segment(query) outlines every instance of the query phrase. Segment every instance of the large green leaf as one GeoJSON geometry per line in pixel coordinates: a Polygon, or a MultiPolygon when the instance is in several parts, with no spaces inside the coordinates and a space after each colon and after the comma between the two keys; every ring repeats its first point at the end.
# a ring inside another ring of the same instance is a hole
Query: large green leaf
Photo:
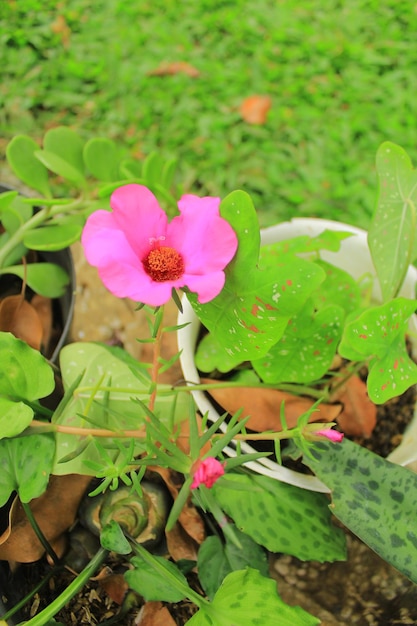
{"type": "Polygon", "coordinates": [[[230,573],[226,578],[214,597],[213,602],[208,605],[204,604],[198,612],[187,622],[187,626],[313,626],[319,624],[320,620],[304,611],[301,607],[288,605],[282,601],[277,592],[275,580],[262,576],[256,569],[247,568],[247,569],[230,573]]]}
{"type": "Polygon", "coordinates": [[[51,195],[48,178],[48,172],[45,166],[36,158],[35,154],[39,149],[38,144],[30,137],[23,135],[18,135],[13,138],[6,147],[6,156],[10,166],[15,174],[27,185],[49,198],[51,195]]]}
{"type": "Polygon", "coordinates": [[[213,486],[213,492],[219,504],[241,530],[272,552],[283,552],[304,560],[330,561],[346,559],[344,533],[332,524],[326,495],[308,491],[261,475],[252,475],[232,472],[227,474],[227,479],[220,481],[213,486]]]}
{"type": "Polygon", "coordinates": [[[84,147],[83,156],[86,166],[93,176],[102,181],[112,181],[117,180],[118,176],[119,157],[116,145],[113,141],[107,138],[93,138],[88,141],[84,147]]]}
{"type": "Polygon", "coordinates": [[[245,192],[237,191],[232,193],[222,201],[220,210],[223,217],[229,221],[238,236],[239,244],[236,255],[226,269],[226,280],[224,288],[218,296],[206,304],[199,304],[195,294],[188,294],[191,303],[201,321],[215,336],[217,341],[236,363],[261,357],[282,336],[289,319],[300,310],[311,293],[324,279],[325,275],[323,269],[308,261],[295,257],[286,258],[282,261],[278,258],[276,263],[261,270],[257,268],[260,241],[258,220],[251,199],[245,192]]]}
{"type": "Polygon", "coordinates": [[[48,396],[53,390],[55,386],[53,369],[45,358],[36,350],[32,348],[25,342],[6,332],[0,332],[0,352],[1,356],[0,379],[0,394],[12,399],[33,401],[48,396]]]}
{"type": "MultiPolygon", "coordinates": [[[[146,406],[149,401],[151,383],[147,371],[138,369],[137,361],[121,349],[107,346],[97,343],[82,342],[70,344],[64,347],[60,354],[60,366],[65,391],[74,385],[72,398],[61,411],[56,412],[53,419],[55,423],[84,428],[102,428],[116,431],[137,430],[143,425],[146,414],[144,409],[136,402],[132,402],[132,398],[139,398],[146,406]]],[[[87,467],[84,462],[100,463],[100,451],[91,439],[70,434],[57,433],[57,461],[54,468],[55,474],[82,473],[95,474],[95,470],[87,467]]],[[[187,394],[176,394],[170,391],[170,385],[159,385],[160,392],[157,396],[154,411],[162,423],[169,424],[173,421],[187,418],[189,407],[187,394]]],[[[121,453],[111,438],[100,438],[100,444],[104,446],[115,461],[120,458],[121,453]]],[[[139,440],[135,449],[137,455],[143,451],[143,446],[139,440]]]]}
{"type": "Polygon", "coordinates": [[[81,177],[84,177],[83,147],[83,141],[79,135],[72,129],[64,126],[60,126],[51,129],[46,132],[44,137],[43,144],[44,149],[49,152],[57,155],[66,162],[70,164],[74,169],[78,171],[81,177]]]}
{"type": "Polygon", "coordinates": [[[390,142],[384,142],[377,151],[376,162],[379,184],[377,203],[368,235],[368,243],[379,280],[384,301],[398,294],[398,290],[404,280],[408,267],[417,257],[416,219],[417,189],[417,171],[413,169],[411,161],[407,153],[399,146],[390,142]]]}
{"type": "Polygon", "coordinates": [[[1,439],[0,444],[0,506],[4,505],[8,500],[11,494],[16,491],[23,502],[27,502],[41,495],[46,489],[51,471],[55,450],[55,441],[53,435],[43,434],[10,439],[1,439]]]}
{"type": "Polygon", "coordinates": [[[261,359],[252,361],[252,365],[257,373],[264,382],[276,384],[282,382],[308,383],[321,378],[327,371],[333,360],[342,331],[344,312],[341,307],[330,305],[316,311],[313,303],[310,299],[302,311],[291,319],[281,339],[261,359]]]}
{"type": "Polygon", "coordinates": [[[408,330],[408,320],[417,308],[417,301],[401,298],[397,298],[382,305],[371,307],[363,312],[359,317],[346,324],[339,350],[341,356],[350,360],[371,359],[369,363],[369,373],[367,381],[368,393],[373,402],[381,404],[393,397],[399,396],[412,385],[417,383],[417,366],[407,353],[406,342],[406,334],[408,330]]]}
{"type": "Polygon", "coordinates": [[[417,475],[406,468],[394,464],[344,438],[343,443],[335,444],[324,442],[316,445],[313,451],[314,460],[306,457],[304,461],[331,490],[332,499],[331,510],[338,519],[377,553],[417,584],[417,532],[416,528],[417,510],[417,475]]]}
{"type": "Polygon", "coordinates": [[[53,298],[57,298],[63,295],[70,281],[68,274],[62,267],[53,263],[48,263],[33,263],[26,265],[26,269],[23,265],[8,266],[7,268],[0,270],[0,274],[12,273],[22,279],[26,278],[27,285],[35,292],[46,297],[53,298]]]}

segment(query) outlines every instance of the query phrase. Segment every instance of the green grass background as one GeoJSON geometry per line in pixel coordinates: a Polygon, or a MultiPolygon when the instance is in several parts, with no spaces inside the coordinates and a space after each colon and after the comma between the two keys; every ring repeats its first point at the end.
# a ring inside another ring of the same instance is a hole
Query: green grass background
{"type": "Polygon", "coordinates": [[[0,51],[1,71],[0,100],[1,152],[14,133],[27,133],[39,141],[47,128],[65,123],[80,131],[85,138],[104,135],[119,141],[123,151],[142,158],[157,148],[165,157],[178,157],[177,180],[185,191],[223,196],[237,187],[251,192],[263,225],[298,215],[326,216],[366,227],[374,205],[376,188],[374,161],[377,148],[385,139],[401,144],[417,161],[417,3],[405,0],[187,0],[1,0],[0,5],[0,51]],[[272,106],[265,125],[250,125],[242,119],[238,109],[245,98],[255,94],[271,96],[272,106]],[[149,75],[163,62],[186,61],[200,72],[196,79],[183,73],[160,77],[149,75]]]}

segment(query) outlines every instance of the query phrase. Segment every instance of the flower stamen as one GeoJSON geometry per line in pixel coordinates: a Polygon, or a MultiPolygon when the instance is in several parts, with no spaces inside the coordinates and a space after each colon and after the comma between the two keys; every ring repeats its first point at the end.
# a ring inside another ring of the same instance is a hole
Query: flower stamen
{"type": "Polygon", "coordinates": [[[180,278],[183,275],[185,267],[183,258],[179,252],[173,248],[166,246],[159,246],[152,249],[143,261],[143,265],[146,272],[155,282],[162,282],[176,280],[180,278]]]}

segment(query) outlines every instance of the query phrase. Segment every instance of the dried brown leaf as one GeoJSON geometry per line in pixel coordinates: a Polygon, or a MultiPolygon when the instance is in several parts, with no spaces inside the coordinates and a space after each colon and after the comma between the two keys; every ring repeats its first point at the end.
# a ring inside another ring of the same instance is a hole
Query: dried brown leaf
{"type": "Polygon", "coordinates": [[[170,555],[175,561],[183,559],[194,561],[197,561],[198,546],[197,542],[193,540],[191,536],[185,531],[181,524],[177,522],[171,530],[166,532],[167,547],[170,555]]]}
{"type": "MultiPolygon", "coordinates": [[[[31,502],[30,507],[39,526],[52,547],[59,556],[63,553],[65,542],[65,533],[74,522],[80,501],[92,477],[72,474],[64,476],[52,476],[46,492],[31,502]]],[[[41,558],[45,551],[35,534],[17,497],[13,504],[10,516],[9,526],[0,537],[0,560],[23,563],[33,562],[41,558]]]]}
{"type": "MultiPolygon", "coordinates": [[[[241,387],[237,388],[213,388],[209,393],[221,407],[232,415],[242,408],[241,419],[250,416],[246,425],[250,430],[261,432],[269,430],[274,431],[282,431],[280,416],[282,403],[284,403],[286,421],[289,428],[296,426],[299,417],[313,406],[315,399],[295,395],[277,390],[264,388],[252,388],[241,387]]],[[[310,422],[326,422],[335,421],[341,410],[341,404],[328,404],[322,403],[311,415],[310,422]]],[[[212,379],[201,379],[206,384],[219,382],[212,379]]]]}
{"type": "Polygon", "coordinates": [[[40,350],[42,344],[43,334],[43,330],[42,323],[36,310],[30,303],[26,301],[22,295],[12,295],[4,298],[0,303],[0,330],[4,332],[9,332],[26,342],[34,349],[40,350]]]}
{"type": "Polygon", "coordinates": [[[43,334],[42,335],[42,345],[45,352],[46,352],[52,335],[53,321],[52,300],[39,294],[35,294],[30,303],[37,313],[41,322],[43,334]]]}
{"type": "Polygon", "coordinates": [[[337,395],[337,400],[342,403],[343,408],[337,419],[338,424],[343,432],[352,436],[367,437],[371,436],[372,432],[375,427],[377,419],[377,407],[369,398],[367,392],[366,383],[357,376],[352,376],[346,383],[342,389],[337,395]]]}
{"type": "Polygon", "coordinates": [[[269,96],[261,95],[252,95],[243,100],[240,106],[240,113],[244,121],[248,122],[250,124],[256,124],[261,125],[266,123],[268,113],[272,105],[272,101],[269,96]]]}
{"type": "Polygon", "coordinates": [[[100,578],[99,583],[106,593],[113,601],[119,605],[122,604],[127,593],[129,588],[123,574],[112,573],[104,577],[100,578]]]}
{"type": "Polygon", "coordinates": [[[144,604],[139,613],[136,623],[139,626],[176,626],[176,623],[168,610],[160,601],[151,601],[144,604]]]}
{"type": "Polygon", "coordinates": [[[172,62],[163,62],[155,69],[148,72],[148,76],[163,76],[174,75],[180,73],[184,73],[190,77],[195,78],[199,76],[200,74],[199,70],[198,70],[190,64],[186,62],[182,61],[176,61],[172,62]]]}

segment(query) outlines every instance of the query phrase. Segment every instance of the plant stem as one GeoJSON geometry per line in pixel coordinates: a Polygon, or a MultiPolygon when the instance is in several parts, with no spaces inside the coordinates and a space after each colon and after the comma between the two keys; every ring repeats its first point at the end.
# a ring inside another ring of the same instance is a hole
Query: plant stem
{"type": "Polygon", "coordinates": [[[1,617],[0,623],[6,622],[21,609],[32,599],[35,594],[39,592],[50,579],[58,571],[64,570],[64,566],[59,566],[58,568],[50,569],[43,579],[38,582],[30,592],[26,595],[1,617]]]}
{"type": "Polygon", "coordinates": [[[35,517],[34,516],[29,504],[21,501],[21,505],[29,521],[31,526],[39,541],[43,547],[56,566],[59,562],[59,559],[49,542],[40,528],[35,517]]]}
{"type": "Polygon", "coordinates": [[[87,566],[82,571],[57,598],[50,603],[47,607],[34,617],[18,626],[43,626],[59,612],[78,592],[87,582],[95,572],[99,566],[103,563],[109,552],[101,547],[87,566]]]}
{"type": "Polygon", "coordinates": [[[150,397],[148,406],[149,410],[153,412],[155,404],[158,387],[158,378],[160,365],[161,343],[162,345],[163,326],[162,322],[163,320],[163,314],[164,310],[162,306],[159,320],[158,327],[157,325],[155,340],[153,344],[153,354],[152,365],[150,374],[151,378],[151,385],[152,391],[150,397]]]}
{"type": "Polygon", "coordinates": [[[32,428],[36,429],[33,433],[25,431],[24,435],[37,434],[40,432],[58,432],[80,436],[89,436],[119,438],[145,438],[146,434],[145,428],[135,430],[115,431],[108,429],[99,429],[78,427],[74,427],[51,423],[47,423],[36,420],[32,420],[28,430],[32,428]]]}

